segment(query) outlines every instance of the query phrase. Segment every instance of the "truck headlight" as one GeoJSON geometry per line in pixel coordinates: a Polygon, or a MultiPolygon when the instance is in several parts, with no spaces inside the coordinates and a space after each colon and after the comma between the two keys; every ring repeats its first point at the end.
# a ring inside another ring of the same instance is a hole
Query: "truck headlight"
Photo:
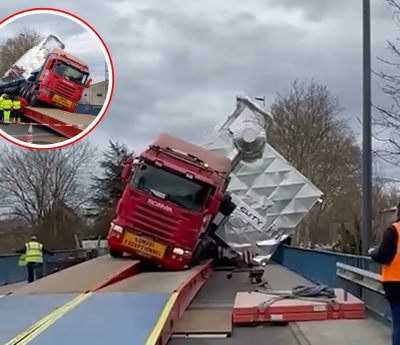
{"type": "Polygon", "coordinates": [[[123,233],[123,227],[115,224],[113,223],[111,223],[111,227],[110,230],[121,234],[123,233]]]}
{"type": "Polygon", "coordinates": [[[174,254],[178,255],[182,255],[186,252],[182,249],[180,248],[174,248],[173,251],[174,254]]]}

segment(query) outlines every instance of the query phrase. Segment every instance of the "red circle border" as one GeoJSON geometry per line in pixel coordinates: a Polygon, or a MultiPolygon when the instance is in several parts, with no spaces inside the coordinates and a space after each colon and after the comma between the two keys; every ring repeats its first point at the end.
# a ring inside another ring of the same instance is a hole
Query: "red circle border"
{"type": "Polygon", "coordinates": [[[46,7],[39,7],[35,8],[32,8],[16,12],[0,21],[0,25],[10,19],[23,13],[39,11],[43,10],[56,12],[65,14],[75,18],[79,21],[83,23],[93,31],[100,41],[105,49],[107,53],[110,62],[112,73],[112,86],[109,100],[105,107],[104,111],[100,118],[97,122],[83,137],[75,139],[74,141],[56,147],[48,148],[33,147],[22,144],[18,139],[16,143],[10,139],[6,137],[0,132],[0,136],[15,145],[25,148],[33,150],[50,150],[62,148],[73,144],[87,137],[99,124],[103,119],[109,108],[114,93],[115,83],[114,64],[109,50],[103,39],[95,29],[83,19],[76,15],[67,11],[59,9],[46,7]]]}

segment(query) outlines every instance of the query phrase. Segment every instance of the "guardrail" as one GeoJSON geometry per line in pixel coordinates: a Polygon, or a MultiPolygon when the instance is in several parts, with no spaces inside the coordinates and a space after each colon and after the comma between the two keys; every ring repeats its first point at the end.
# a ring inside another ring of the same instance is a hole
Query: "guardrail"
{"type": "Polygon", "coordinates": [[[341,286],[347,291],[357,288],[359,293],[359,297],[363,300],[367,308],[376,314],[390,321],[390,310],[387,301],[386,301],[382,284],[380,280],[380,275],[376,273],[365,270],[338,262],[336,263],[336,275],[341,286]]]}
{"type": "Polygon", "coordinates": [[[388,305],[384,296],[382,286],[379,281],[380,265],[376,263],[368,257],[347,254],[322,250],[317,250],[281,245],[274,254],[273,260],[299,274],[313,282],[333,287],[341,287],[355,296],[363,300],[368,309],[387,320],[391,318],[388,305]]]}
{"type": "Polygon", "coordinates": [[[379,274],[380,265],[372,261],[369,257],[353,255],[323,250],[317,250],[281,245],[278,248],[273,257],[273,260],[294,271],[300,274],[306,278],[314,282],[324,284],[330,286],[335,286],[337,282],[336,279],[336,263],[338,262],[379,274]]]}
{"type": "MultiPolygon", "coordinates": [[[[91,258],[97,256],[97,250],[78,249],[76,250],[64,250],[54,251],[54,256],[46,255],[44,257],[44,274],[47,275],[59,270],[63,269],[91,258]]],[[[3,285],[15,283],[23,281],[27,279],[26,267],[22,267],[18,265],[19,254],[11,254],[9,255],[0,255],[0,286],[3,285]]]]}

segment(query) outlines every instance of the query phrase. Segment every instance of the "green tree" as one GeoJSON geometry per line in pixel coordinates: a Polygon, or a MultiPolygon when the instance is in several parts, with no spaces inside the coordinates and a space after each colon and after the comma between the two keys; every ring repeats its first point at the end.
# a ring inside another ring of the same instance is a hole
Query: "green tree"
{"type": "Polygon", "coordinates": [[[112,219],[114,212],[114,210],[122,191],[122,185],[120,177],[122,169],[124,157],[131,154],[126,146],[116,141],[109,141],[109,146],[103,153],[103,158],[99,164],[102,171],[100,176],[96,176],[92,178],[91,188],[93,195],[91,202],[93,206],[93,213],[95,217],[95,224],[92,235],[105,235],[108,230],[109,224],[112,219]]]}

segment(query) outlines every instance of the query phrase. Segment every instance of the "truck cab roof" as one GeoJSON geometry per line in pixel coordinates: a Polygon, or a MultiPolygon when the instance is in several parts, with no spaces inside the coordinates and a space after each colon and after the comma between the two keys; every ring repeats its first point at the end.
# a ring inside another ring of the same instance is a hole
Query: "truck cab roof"
{"type": "Polygon", "coordinates": [[[229,175],[231,167],[231,160],[225,156],[208,150],[170,135],[165,133],[160,133],[156,139],[152,144],[161,148],[170,149],[180,152],[193,156],[207,164],[209,168],[216,171],[221,174],[225,175],[229,175]]]}
{"type": "Polygon", "coordinates": [[[55,48],[52,52],[52,54],[58,55],[68,59],[80,65],[86,70],[88,70],[88,67],[86,62],[81,59],[80,59],[73,55],[66,52],[65,51],[58,48],[55,48]]]}

